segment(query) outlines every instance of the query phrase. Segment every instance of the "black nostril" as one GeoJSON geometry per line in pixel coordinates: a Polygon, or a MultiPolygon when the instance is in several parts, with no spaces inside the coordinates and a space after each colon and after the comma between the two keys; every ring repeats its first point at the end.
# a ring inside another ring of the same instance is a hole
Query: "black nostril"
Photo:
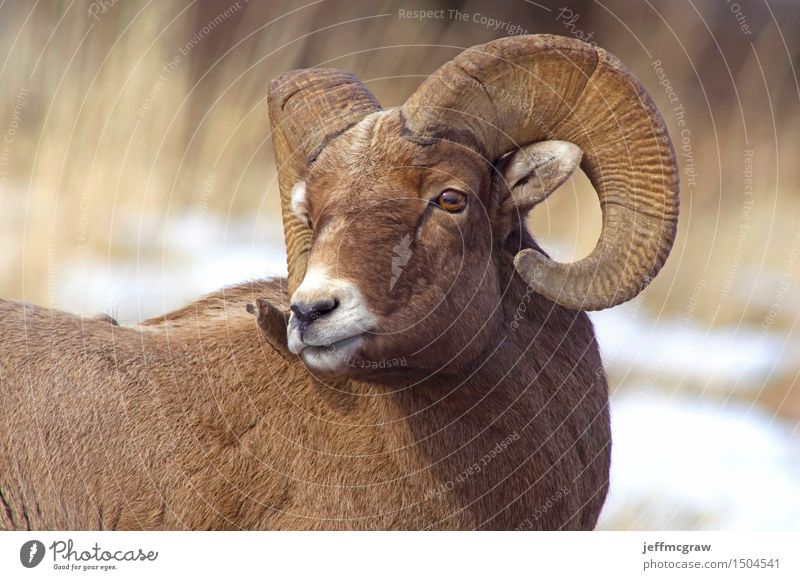
{"type": "Polygon", "coordinates": [[[307,326],[311,324],[316,320],[326,315],[337,308],[339,304],[338,300],[331,298],[309,302],[299,302],[291,304],[291,309],[299,323],[303,326],[307,326]]]}

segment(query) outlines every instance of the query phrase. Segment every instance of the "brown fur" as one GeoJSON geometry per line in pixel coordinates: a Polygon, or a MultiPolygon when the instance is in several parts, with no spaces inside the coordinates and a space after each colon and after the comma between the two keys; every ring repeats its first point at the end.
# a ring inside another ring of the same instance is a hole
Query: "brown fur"
{"type": "Polygon", "coordinates": [[[313,164],[307,183],[316,234],[310,263],[330,263],[344,277],[357,282],[378,318],[381,332],[368,338],[357,362],[404,357],[407,364],[384,370],[349,366],[345,376],[315,377],[298,360],[271,346],[245,306],[263,298],[284,312],[288,307],[284,279],[258,281],[223,290],[174,313],[128,328],[23,304],[0,301],[0,529],[591,529],[595,525],[607,491],[610,451],[607,386],[589,317],[563,308],[531,292],[514,272],[512,257],[522,247],[536,247],[519,225],[507,232],[491,165],[455,144],[420,145],[394,138],[401,130],[392,115],[338,137],[313,164]],[[427,212],[425,197],[455,180],[471,194],[469,211],[455,216],[427,212]],[[406,233],[415,237],[412,255],[390,291],[392,249],[406,233]]]}

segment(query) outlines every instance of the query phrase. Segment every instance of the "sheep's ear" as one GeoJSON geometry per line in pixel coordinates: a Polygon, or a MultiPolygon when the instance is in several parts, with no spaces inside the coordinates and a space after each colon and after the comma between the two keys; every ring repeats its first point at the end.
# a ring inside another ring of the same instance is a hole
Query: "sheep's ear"
{"type": "Polygon", "coordinates": [[[293,187],[291,191],[291,208],[293,213],[304,223],[308,226],[310,226],[310,219],[308,213],[308,207],[306,191],[306,185],[305,181],[298,181],[293,187]]]}
{"type": "Polygon", "coordinates": [[[543,201],[565,181],[581,163],[582,151],[577,145],[564,141],[543,141],[528,145],[503,159],[498,168],[500,172],[498,187],[505,189],[506,196],[501,203],[500,212],[505,221],[524,218],[533,207],[543,201]]]}
{"type": "Polygon", "coordinates": [[[289,351],[287,340],[287,333],[286,329],[288,322],[288,314],[264,299],[257,299],[255,304],[247,304],[246,308],[249,313],[255,315],[258,326],[262,332],[265,339],[276,351],[287,359],[291,359],[293,355],[289,351]]]}

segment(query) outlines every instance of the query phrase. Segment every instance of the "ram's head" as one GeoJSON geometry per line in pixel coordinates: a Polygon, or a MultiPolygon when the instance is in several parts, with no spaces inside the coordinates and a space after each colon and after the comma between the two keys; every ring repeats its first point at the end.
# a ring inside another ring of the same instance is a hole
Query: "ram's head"
{"type": "Polygon", "coordinates": [[[336,372],[391,366],[398,357],[412,357],[414,367],[428,371],[459,368],[477,358],[504,329],[503,302],[514,284],[527,287],[558,305],[575,310],[603,309],[626,301],[638,294],[662,267],[675,237],[678,208],[676,163],[664,123],[646,92],[615,57],[586,43],[559,37],[539,35],[504,39],[468,49],[434,73],[401,108],[382,110],[368,89],[353,76],[337,70],[313,69],[289,72],[271,83],[269,101],[288,255],[291,314],[288,326],[288,347],[314,370],[336,372]],[[524,225],[528,212],[561,184],[580,163],[594,185],[603,211],[602,233],[595,249],[585,258],[569,265],[552,261],[531,242],[524,225]]]}

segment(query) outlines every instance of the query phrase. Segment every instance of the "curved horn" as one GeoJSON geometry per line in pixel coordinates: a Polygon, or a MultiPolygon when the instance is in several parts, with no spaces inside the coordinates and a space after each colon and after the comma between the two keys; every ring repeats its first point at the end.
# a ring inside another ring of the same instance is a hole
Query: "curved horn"
{"type": "Polygon", "coordinates": [[[381,109],[370,91],[353,74],[333,69],[305,69],[287,72],[271,82],[268,93],[268,106],[278,178],[285,238],[287,250],[288,290],[290,296],[302,280],[306,269],[307,259],[311,244],[311,230],[291,211],[291,190],[295,184],[303,179],[307,163],[315,157],[328,141],[344,131],[370,113],[381,109]]]}
{"type": "Polygon", "coordinates": [[[602,211],[602,233],[594,250],[586,258],[570,264],[557,263],[533,249],[524,249],[514,258],[517,271],[532,288],[554,302],[571,309],[592,310],[606,308],[627,301],[642,291],[663,265],[676,235],[678,208],[678,176],[675,156],[664,122],[646,91],[619,60],[602,49],[577,40],[547,35],[533,35],[501,39],[466,50],[428,78],[402,108],[407,131],[422,138],[452,138],[467,132],[481,143],[490,162],[515,148],[544,139],[567,140],[579,145],[584,153],[582,166],[598,194],[602,211]]]}

